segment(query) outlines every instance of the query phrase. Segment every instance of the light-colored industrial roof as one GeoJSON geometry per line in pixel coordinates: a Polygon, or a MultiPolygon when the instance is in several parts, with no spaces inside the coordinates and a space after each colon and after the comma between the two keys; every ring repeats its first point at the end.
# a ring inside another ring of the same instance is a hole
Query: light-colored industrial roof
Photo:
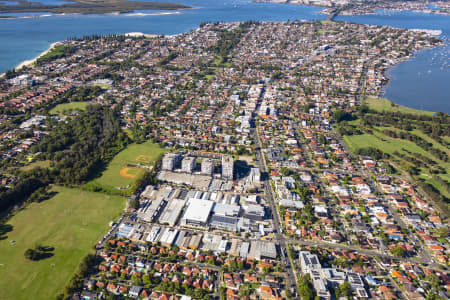
{"type": "Polygon", "coordinates": [[[213,201],[204,200],[198,199],[190,199],[188,202],[188,208],[187,208],[185,213],[183,219],[193,221],[205,223],[207,222],[209,215],[213,207],[214,203],[213,201]]]}

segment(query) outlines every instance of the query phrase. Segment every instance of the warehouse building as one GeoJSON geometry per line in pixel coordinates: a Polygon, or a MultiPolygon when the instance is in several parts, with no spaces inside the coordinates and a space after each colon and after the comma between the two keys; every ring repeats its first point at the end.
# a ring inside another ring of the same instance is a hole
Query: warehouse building
{"type": "Polygon", "coordinates": [[[209,250],[214,252],[217,251],[223,238],[220,236],[215,234],[207,233],[206,233],[203,238],[202,243],[202,249],[209,250]]]}
{"type": "Polygon", "coordinates": [[[247,196],[247,197],[245,202],[248,203],[258,204],[259,203],[259,199],[260,199],[258,195],[251,195],[247,196]]]}
{"type": "Polygon", "coordinates": [[[126,238],[132,232],[133,228],[133,226],[131,224],[123,223],[119,226],[118,230],[115,235],[118,237],[124,237],[126,238]]]}
{"type": "Polygon", "coordinates": [[[174,243],[175,246],[180,247],[182,244],[182,242],[185,236],[186,236],[186,232],[184,231],[180,231],[174,243]]]}
{"type": "Polygon", "coordinates": [[[265,215],[264,207],[260,205],[250,204],[243,206],[244,212],[244,217],[252,220],[261,221],[264,219],[265,215]]]}
{"type": "Polygon", "coordinates": [[[233,256],[239,256],[240,254],[241,244],[242,246],[242,241],[238,239],[232,239],[231,242],[230,251],[229,249],[229,254],[233,256]]]}
{"type": "Polygon", "coordinates": [[[236,217],[232,217],[217,215],[213,215],[210,220],[209,224],[211,228],[214,228],[222,230],[231,231],[235,232],[238,231],[238,223],[239,219],[236,217]]]}
{"type": "Polygon", "coordinates": [[[189,245],[191,237],[186,234],[185,235],[181,241],[180,245],[179,246],[180,249],[187,250],[189,249],[189,245]]]}
{"type": "Polygon", "coordinates": [[[215,203],[214,207],[213,208],[213,214],[215,215],[233,217],[237,217],[239,214],[240,210],[240,206],[238,205],[233,205],[222,203],[215,203]]]}
{"type": "Polygon", "coordinates": [[[212,201],[192,198],[188,200],[187,208],[185,213],[182,219],[182,225],[200,226],[203,227],[207,226],[208,220],[214,204],[214,202],[212,201]]]}
{"type": "Polygon", "coordinates": [[[222,240],[219,245],[218,250],[217,248],[217,252],[222,253],[226,252],[228,244],[228,241],[226,240],[222,240]]]}
{"type": "Polygon", "coordinates": [[[248,256],[250,245],[248,242],[243,242],[240,249],[240,256],[244,258],[246,258],[248,256]]]}
{"type": "Polygon", "coordinates": [[[186,201],[177,199],[172,199],[174,200],[171,200],[162,213],[160,219],[159,217],[159,222],[162,224],[167,224],[171,226],[174,226],[177,222],[184,206],[186,201]]]}
{"type": "Polygon", "coordinates": [[[174,189],[170,195],[169,200],[174,199],[183,199],[181,198],[180,197],[180,196],[182,192],[182,190],[178,188],[174,189]]]}
{"type": "Polygon", "coordinates": [[[157,192],[152,185],[147,185],[144,190],[140,195],[141,199],[147,199],[147,200],[153,197],[156,193],[157,192]]]}
{"type": "Polygon", "coordinates": [[[203,236],[201,235],[202,234],[192,235],[189,241],[188,247],[191,249],[195,250],[199,248],[203,236]]]}
{"type": "Polygon", "coordinates": [[[254,259],[259,260],[267,258],[272,259],[276,259],[277,257],[277,252],[275,244],[271,242],[253,241],[252,240],[250,250],[247,256],[250,258],[254,259]]]}
{"type": "Polygon", "coordinates": [[[272,259],[276,259],[277,257],[277,251],[275,243],[269,242],[262,242],[258,241],[260,242],[254,242],[259,244],[260,257],[263,259],[266,258],[272,259]]]}
{"type": "Polygon", "coordinates": [[[146,241],[151,243],[155,243],[159,240],[156,240],[159,238],[161,230],[161,227],[157,226],[156,226],[151,229],[151,230],[148,234],[146,240],[146,241]]]}
{"type": "Polygon", "coordinates": [[[155,200],[151,201],[144,202],[139,209],[137,214],[139,218],[145,221],[149,222],[153,222],[161,212],[164,208],[167,202],[166,201],[163,197],[157,197],[155,200]]]}
{"type": "Polygon", "coordinates": [[[178,232],[179,231],[175,229],[173,230],[166,228],[164,232],[161,235],[161,237],[159,241],[160,242],[162,246],[168,247],[172,246],[177,236],[178,232]]]}

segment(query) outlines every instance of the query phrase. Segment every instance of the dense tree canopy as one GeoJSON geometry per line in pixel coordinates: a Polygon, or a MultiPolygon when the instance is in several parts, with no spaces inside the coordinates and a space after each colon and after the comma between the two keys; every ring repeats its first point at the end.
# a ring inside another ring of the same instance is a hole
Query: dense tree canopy
{"type": "Polygon", "coordinates": [[[67,123],[59,122],[41,142],[32,148],[33,153],[41,152],[41,158],[52,161],[50,168],[36,168],[26,172],[19,172],[19,179],[11,188],[0,192],[0,212],[8,209],[15,205],[20,204],[32,195],[30,201],[41,201],[46,199],[46,189],[42,188],[51,183],[55,183],[67,185],[76,185],[81,184],[98,174],[110,159],[127,145],[130,141],[127,135],[121,130],[118,118],[115,117],[115,112],[108,108],[100,106],[88,106],[86,111],[71,119],[67,123]]]}
{"type": "Polygon", "coordinates": [[[56,127],[52,130],[51,134],[43,138],[41,142],[33,148],[33,152],[41,152],[44,158],[53,161],[56,172],[54,179],[55,183],[72,184],[78,184],[82,183],[94,175],[96,171],[101,167],[103,163],[109,160],[117,153],[125,147],[129,140],[126,134],[121,130],[119,122],[114,113],[111,109],[99,106],[88,106],[87,110],[67,123],[56,127]]]}

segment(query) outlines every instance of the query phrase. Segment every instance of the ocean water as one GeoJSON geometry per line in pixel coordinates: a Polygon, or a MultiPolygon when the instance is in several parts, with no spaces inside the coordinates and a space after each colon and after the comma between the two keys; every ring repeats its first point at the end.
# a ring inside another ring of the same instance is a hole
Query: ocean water
{"type": "MultiPolygon", "coordinates": [[[[134,32],[140,32],[152,34],[174,34],[188,31],[197,27],[203,21],[223,21],[227,22],[251,20],[269,21],[306,20],[324,20],[326,15],[318,14],[322,8],[285,4],[254,3],[249,0],[163,0],[163,2],[172,2],[186,4],[194,9],[175,11],[139,11],[127,14],[93,15],[56,15],[44,13],[33,13],[15,14],[19,19],[0,19],[0,72],[13,68],[22,61],[34,58],[56,41],[93,34],[104,34],[134,32]]],[[[384,96],[400,104],[421,109],[450,112],[450,85],[449,52],[450,46],[447,39],[445,46],[417,53],[412,60],[399,64],[389,72],[391,80],[386,88],[384,96]]],[[[353,16],[339,16],[336,20],[349,21],[364,24],[386,25],[403,28],[443,29],[442,38],[448,39],[450,35],[450,16],[423,14],[408,12],[379,11],[377,15],[353,16]]],[[[62,0],[41,0],[42,3],[55,4],[62,3],[62,0]]]]}
{"type": "Polygon", "coordinates": [[[19,2],[11,1],[0,1],[0,4],[9,5],[15,5],[19,4],[19,2]]]}
{"type": "MultiPolygon", "coordinates": [[[[153,34],[175,34],[188,31],[197,27],[203,21],[224,21],[228,22],[250,20],[279,21],[301,19],[309,20],[326,18],[326,16],[319,14],[320,8],[292,5],[253,3],[249,0],[224,0],[220,1],[200,0],[189,0],[169,1],[164,2],[178,2],[194,7],[193,9],[176,11],[139,11],[134,13],[115,15],[55,15],[44,13],[13,14],[20,19],[0,19],[0,72],[13,68],[24,60],[32,59],[48,48],[51,43],[72,37],[79,37],[94,34],[103,34],[137,32],[153,34]]],[[[52,0],[42,0],[46,2],[52,0]]]]}

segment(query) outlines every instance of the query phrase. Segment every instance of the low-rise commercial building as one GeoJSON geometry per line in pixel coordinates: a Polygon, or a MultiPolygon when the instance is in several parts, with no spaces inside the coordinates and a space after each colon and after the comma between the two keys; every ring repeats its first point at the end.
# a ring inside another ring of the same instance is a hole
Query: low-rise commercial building
{"type": "Polygon", "coordinates": [[[214,204],[214,202],[212,201],[192,198],[188,200],[187,208],[185,213],[182,219],[182,225],[200,226],[203,227],[207,226],[207,223],[214,204]]]}

